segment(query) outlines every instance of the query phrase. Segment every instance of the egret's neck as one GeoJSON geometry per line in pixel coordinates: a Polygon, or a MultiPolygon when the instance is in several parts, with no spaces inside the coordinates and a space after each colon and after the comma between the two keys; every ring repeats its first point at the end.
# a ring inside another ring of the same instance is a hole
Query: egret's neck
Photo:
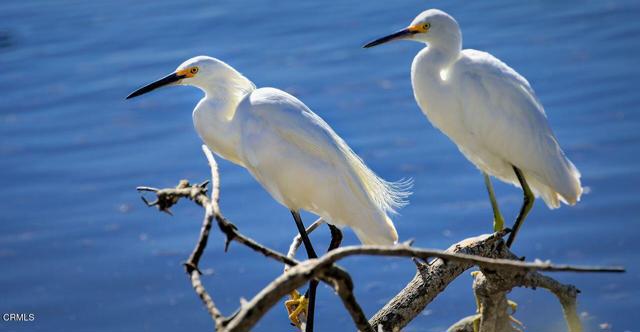
{"type": "Polygon", "coordinates": [[[198,87],[205,92],[205,98],[219,101],[228,105],[237,104],[246,95],[254,90],[255,90],[255,85],[247,78],[229,66],[228,68],[218,69],[219,73],[215,77],[198,82],[198,87]]]}
{"type": "MultiPolygon", "coordinates": [[[[436,45],[429,45],[419,52],[414,59],[412,66],[412,83],[415,91],[417,89],[421,91],[431,91],[435,94],[444,92],[440,90],[446,89],[449,71],[452,66],[460,55],[460,51],[452,48],[440,48],[436,45]]],[[[416,94],[416,98],[420,97],[416,94]]]]}
{"type": "Polygon", "coordinates": [[[451,29],[448,31],[443,33],[437,38],[433,38],[429,43],[428,48],[432,50],[437,52],[441,58],[445,61],[449,61],[457,59],[462,49],[462,38],[459,29],[451,29]]]}
{"type": "Polygon", "coordinates": [[[196,107],[193,113],[193,119],[196,130],[203,141],[218,155],[237,164],[242,164],[237,150],[239,145],[240,133],[235,116],[238,105],[245,96],[255,90],[255,85],[245,77],[235,71],[227,75],[206,82],[202,82],[197,86],[205,92],[205,96],[196,107]]]}
{"type": "Polygon", "coordinates": [[[445,105],[452,101],[452,91],[449,79],[449,76],[454,65],[460,56],[460,43],[441,43],[435,42],[426,47],[418,53],[413,62],[411,74],[414,96],[422,111],[436,127],[440,127],[439,125],[447,115],[438,113],[438,110],[446,109],[445,105]]]}
{"type": "Polygon", "coordinates": [[[423,40],[428,44],[415,58],[412,67],[412,75],[415,83],[415,79],[427,79],[431,82],[422,82],[423,84],[436,85],[441,85],[446,84],[449,68],[459,59],[462,46],[462,38],[459,28],[455,26],[449,29],[441,31],[437,36],[429,36],[423,40]]]}
{"type": "Polygon", "coordinates": [[[428,46],[423,49],[418,56],[422,57],[421,61],[427,63],[434,72],[437,71],[445,70],[459,58],[462,47],[462,40],[459,30],[455,31],[446,32],[436,38],[431,39],[427,41],[428,46]]]}

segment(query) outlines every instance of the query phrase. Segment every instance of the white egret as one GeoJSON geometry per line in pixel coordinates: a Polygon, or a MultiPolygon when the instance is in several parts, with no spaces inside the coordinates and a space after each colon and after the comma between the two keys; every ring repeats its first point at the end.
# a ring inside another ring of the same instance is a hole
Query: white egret
{"type": "MultiPolygon", "coordinates": [[[[131,93],[126,99],[135,97],[166,85],[190,85],[201,89],[205,94],[193,111],[193,120],[196,131],[207,146],[219,156],[245,168],[271,195],[274,199],[290,210],[303,240],[309,258],[315,258],[316,254],[306,233],[299,212],[305,210],[321,216],[328,224],[351,227],[362,243],[388,245],[396,243],[398,236],[393,223],[388,214],[404,204],[408,195],[406,183],[395,183],[387,182],[375,175],[330,126],[298,99],[283,91],[273,88],[258,88],[248,79],[226,63],[212,57],[198,56],[184,62],[171,74],[131,93]]],[[[301,298],[292,307],[290,302],[287,309],[309,305],[307,331],[313,330],[313,302],[316,283],[309,287],[309,299],[301,298]]],[[[290,312],[292,321],[296,323],[297,313],[290,312]]]]}
{"type": "Polygon", "coordinates": [[[443,11],[432,9],[420,13],[408,27],[395,33],[368,43],[363,47],[368,48],[394,40],[410,40],[428,44],[414,59],[411,70],[411,78],[415,98],[422,111],[433,125],[439,129],[455,143],[464,156],[483,172],[494,212],[494,229],[503,229],[503,220],[496,201],[489,175],[522,188],[524,193],[524,202],[512,229],[507,245],[511,245],[536,196],[541,196],[549,208],[558,208],[561,202],[572,205],[579,201],[582,191],[579,172],[562,151],[549,125],[543,108],[527,80],[501,61],[488,53],[470,49],[462,50],[462,38],[459,26],[455,19],[443,11]]]}

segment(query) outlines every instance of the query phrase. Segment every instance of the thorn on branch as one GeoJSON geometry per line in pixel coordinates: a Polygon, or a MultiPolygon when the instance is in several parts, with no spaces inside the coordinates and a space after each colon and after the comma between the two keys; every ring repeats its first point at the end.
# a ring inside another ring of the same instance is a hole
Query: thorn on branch
{"type": "Polygon", "coordinates": [[[158,190],[154,188],[143,188],[139,187],[137,191],[147,191],[156,192],[157,199],[151,202],[147,200],[145,196],[141,196],[142,201],[144,202],[146,206],[151,207],[156,206],[159,211],[166,213],[172,216],[173,215],[170,209],[172,206],[176,204],[180,197],[174,197],[169,195],[163,194],[161,190],[158,190]]]}
{"type": "Polygon", "coordinates": [[[178,184],[175,188],[163,189],[142,186],[135,188],[140,192],[152,192],[156,194],[156,199],[153,201],[149,201],[143,194],[141,198],[147,207],[157,207],[159,211],[164,212],[170,215],[173,215],[170,208],[176,204],[181,198],[185,197],[198,202],[198,204],[202,205],[208,200],[207,196],[207,186],[210,181],[205,181],[200,184],[192,185],[186,180],[180,180],[178,184]]]}
{"type": "Polygon", "coordinates": [[[140,186],[136,187],[136,190],[140,192],[144,191],[153,192],[158,192],[160,189],[152,187],[146,186],[140,186]]]}
{"type": "Polygon", "coordinates": [[[422,274],[426,273],[427,267],[428,269],[429,264],[422,261],[417,258],[413,257],[412,256],[412,260],[416,266],[419,273],[422,274]]]}
{"type": "Polygon", "coordinates": [[[219,216],[218,221],[218,225],[220,229],[225,235],[225,240],[224,251],[227,252],[229,247],[231,243],[237,236],[237,232],[238,228],[232,223],[225,219],[219,216]]]}
{"type": "Polygon", "coordinates": [[[201,189],[206,189],[206,188],[210,182],[210,180],[206,180],[204,181],[198,185],[201,189]]]}
{"type": "Polygon", "coordinates": [[[415,240],[412,238],[410,239],[409,239],[401,243],[400,244],[400,245],[410,247],[414,244],[415,240]]]}

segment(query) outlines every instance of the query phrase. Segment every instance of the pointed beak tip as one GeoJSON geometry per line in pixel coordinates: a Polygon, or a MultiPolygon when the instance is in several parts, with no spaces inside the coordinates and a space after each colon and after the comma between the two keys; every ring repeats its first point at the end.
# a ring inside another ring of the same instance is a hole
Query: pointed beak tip
{"type": "Polygon", "coordinates": [[[380,39],[379,39],[372,41],[362,46],[366,49],[371,48],[377,46],[384,43],[383,41],[382,43],[380,39]]]}
{"type": "Polygon", "coordinates": [[[128,100],[136,97],[140,95],[141,94],[137,92],[139,91],[135,91],[131,93],[125,97],[125,100],[128,100]]]}
{"type": "Polygon", "coordinates": [[[184,76],[179,75],[176,73],[172,73],[156,81],[142,87],[129,94],[125,99],[126,100],[142,95],[164,86],[172,84],[184,78],[184,76]]]}
{"type": "Polygon", "coordinates": [[[368,43],[363,46],[363,48],[369,48],[390,42],[391,41],[398,40],[406,38],[414,33],[411,30],[407,29],[403,29],[401,30],[396,32],[392,34],[379,38],[368,43]]]}

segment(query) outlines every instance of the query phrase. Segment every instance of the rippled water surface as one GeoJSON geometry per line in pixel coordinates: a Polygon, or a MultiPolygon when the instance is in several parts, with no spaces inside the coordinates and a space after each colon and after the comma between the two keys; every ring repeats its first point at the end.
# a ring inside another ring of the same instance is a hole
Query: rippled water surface
{"type": "MultiPolygon", "coordinates": [[[[420,45],[402,42],[364,51],[360,45],[369,40],[402,27],[427,6],[437,6],[455,15],[463,29],[465,47],[491,51],[529,79],[543,103],[562,146],[581,171],[589,192],[578,206],[551,211],[538,201],[514,248],[522,255],[565,263],[626,265],[625,275],[560,274],[555,277],[581,288],[579,308],[589,330],[636,331],[634,317],[639,309],[640,255],[634,245],[639,235],[640,127],[639,103],[640,4],[636,1],[403,1],[351,1],[329,2],[299,1],[4,1],[0,2],[0,186],[0,312],[35,313],[34,323],[0,322],[2,331],[210,331],[211,323],[182,270],[181,263],[187,257],[200,229],[201,211],[185,201],[174,209],[174,218],[144,207],[134,188],[138,185],[174,186],[181,177],[200,182],[209,175],[189,114],[201,92],[187,88],[167,89],[126,103],[123,98],[135,88],[169,72],[188,57],[205,53],[223,59],[251,78],[259,86],[276,86],[295,94],[332,125],[376,172],[388,179],[415,178],[415,194],[396,222],[401,239],[414,238],[419,246],[444,248],[460,239],[490,231],[491,212],[481,176],[445,137],[429,125],[414,103],[409,80],[409,66],[420,45]]],[[[275,203],[241,168],[221,160],[222,209],[244,232],[278,250],[285,250],[295,230],[287,210],[275,203]]],[[[224,313],[232,313],[241,297],[250,298],[282,269],[236,244],[225,254],[222,249],[223,238],[215,231],[202,264],[204,279],[224,313]]],[[[356,293],[367,313],[372,314],[413,276],[414,266],[407,260],[355,258],[344,262],[356,281],[356,293]]],[[[441,331],[459,318],[475,312],[469,276],[455,281],[406,331],[441,331]]],[[[556,331],[564,329],[560,308],[552,296],[542,291],[515,290],[510,297],[521,304],[517,316],[532,331],[556,331]]],[[[320,288],[317,331],[351,330],[349,319],[337,299],[327,288],[320,288]]],[[[496,189],[506,217],[514,218],[521,198],[517,189],[500,183],[496,189]]],[[[261,321],[256,331],[291,331],[282,307],[277,307],[261,321]]],[[[327,243],[327,231],[313,236],[315,243],[327,243]]],[[[356,243],[352,232],[346,232],[346,243],[356,243]]]]}

